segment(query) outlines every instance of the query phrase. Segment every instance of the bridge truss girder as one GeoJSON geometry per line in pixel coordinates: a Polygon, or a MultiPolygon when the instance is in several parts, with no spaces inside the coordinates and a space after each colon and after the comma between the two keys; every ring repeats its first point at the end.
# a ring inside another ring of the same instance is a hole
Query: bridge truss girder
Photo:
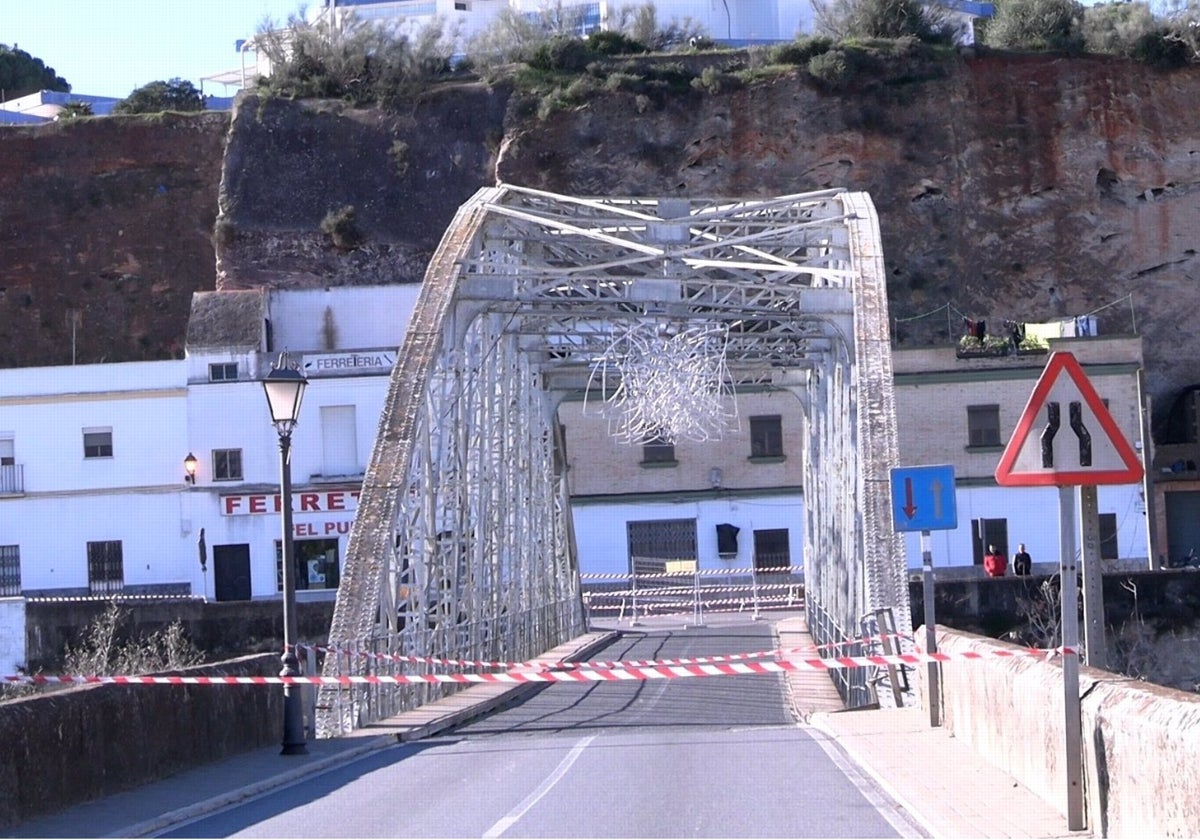
{"type": "MultiPolygon", "coordinates": [[[[896,453],[885,287],[877,221],[868,196],[835,190],[758,200],[577,198],[508,186],[482,190],[461,208],[432,260],[396,363],[349,543],[330,634],[331,645],[405,656],[508,661],[527,660],[584,629],[557,403],[566,395],[581,392],[623,325],[720,323],[725,329],[729,387],[786,388],[803,401],[810,431],[805,461],[806,491],[805,563],[808,597],[836,636],[853,638],[863,612],[892,605],[899,627],[909,621],[902,552],[891,527],[887,475],[896,453]]],[[[426,702],[438,688],[410,686],[324,690],[319,728],[328,734],[426,702]]],[[[330,660],[324,672],[387,673],[388,659],[330,660]]]]}

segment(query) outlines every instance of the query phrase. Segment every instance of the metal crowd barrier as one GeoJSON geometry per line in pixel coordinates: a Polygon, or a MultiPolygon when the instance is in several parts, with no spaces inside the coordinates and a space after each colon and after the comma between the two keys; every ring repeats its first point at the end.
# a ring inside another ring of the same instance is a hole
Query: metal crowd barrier
{"type": "Polygon", "coordinates": [[[804,604],[803,566],[772,567],[769,571],[753,568],[721,569],[699,569],[681,563],[675,567],[646,572],[637,568],[631,573],[581,574],[585,611],[589,621],[600,617],[627,620],[634,626],[650,616],[689,615],[694,626],[702,626],[705,612],[749,612],[756,621],[766,609],[796,609],[804,604]]]}

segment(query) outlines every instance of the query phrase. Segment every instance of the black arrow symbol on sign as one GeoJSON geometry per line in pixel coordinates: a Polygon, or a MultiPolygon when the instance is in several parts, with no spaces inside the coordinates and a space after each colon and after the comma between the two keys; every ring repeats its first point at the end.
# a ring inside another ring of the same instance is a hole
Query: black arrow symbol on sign
{"type": "Polygon", "coordinates": [[[1041,445],[1042,467],[1048,469],[1053,468],[1053,441],[1060,425],[1060,408],[1057,402],[1046,403],[1047,417],[1047,424],[1040,437],[1041,445]]]}
{"type": "Polygon", "coordinates": [[[903,510],[909,520],[911,520],[915,514],[917,509],[913,502],[913,489],[911,477],[905,477],[905,505],[903,510]]]}
{"type": "Polygon", "coordinates": [[[1081,402],[1070,402],[1069,409],[1070,426],[1079,440],[1079,462],[1081,467],[1091,466],[1092,460],[1091,437],[1089,432],[1083,423],[1081,407],[1081,402]]]}

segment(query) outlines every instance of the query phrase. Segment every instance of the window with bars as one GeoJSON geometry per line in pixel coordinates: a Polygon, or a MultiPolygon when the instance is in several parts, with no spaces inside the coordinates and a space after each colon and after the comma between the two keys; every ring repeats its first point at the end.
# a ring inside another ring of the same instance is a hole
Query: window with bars
{"type": "Polygon", "coordinates": [[[213,481],[241,480],[243,476],[242,463],[242,449],[222,449],[212,451],[213,481]]]}
{"type": "Polygon", "coordinates": [[[790,557],[789,529],[783,529],[763,529],[754,531],[754,543],[755,549],[754,564],[756,571],[769,571],[788,568],[791,564],[790,557]]]}
{"type": "Polygon", "coordinates": [[[224,363],[210,363],[209,368],[209,378],[211,382],[232,381],[238,380],[238,364],[235,362],[228,362],[224,363]]]}
{"type": "Polygon", "coordinates": [[[668,561],[697,560],[697,519],[675,519],[671,520],[627,521],[627,539],[631,570],[635,574],[663,572],[668,561]]]}
{"type": "Polygon", "coordinates": [[[781,416],[777,415],[770,416],[750,416],[751,458],[779,457],[784,455],[783,450],[781,416]]]}
{"type": "Polygon", "coordinates": [[[20,553],[18,545],[0,545],[0,596],[7,597],[20,596],[21,590],[20,553]]]}
{"type": "Polygon", "coordinates": [[[92,594],[103,594],[123,591],[124,586],[122,541],[98,541],[87,543],[89,589],[92,594]]]}
{"type": "Polygon", "coordinates": [[[83,429],[84,458],[100,458],[113,456],[112,430],[108,428],[83,429]]]}
{"type": "Polygon", "coordinates": [[[643,445],[643,463],[650,464],[672,464],[676,461],[674,445],[660,438],[656,438],[643,445]]]}
{"type": "Polygon", "coordinates": [[[999,405],[976,405],[967,407],[968,431],[968,447],[994,447],[1001,446],[999,414],[999,405]]]}

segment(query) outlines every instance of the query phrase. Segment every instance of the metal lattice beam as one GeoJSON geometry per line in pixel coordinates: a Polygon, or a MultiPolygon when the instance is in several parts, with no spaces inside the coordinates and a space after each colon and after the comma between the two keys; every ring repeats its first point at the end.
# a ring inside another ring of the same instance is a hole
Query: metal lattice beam
{"type": "MultiPolygon", "coordinates": [[[[886,470],[895,462],[896,448],[884,277],[876,216],[868,196],[835,190],[757,200],[578,198],[509,186],[482,190],[460,210],[429,266],[391,381],[350,540],[330,634],[331,642],[384,653],[509,661],[528,659],[583,629],[578,577],[555,406],[565,393],[582,390],[619,324],[719,324],[729,337],[725,348],[730,384],[789,389],[805,404],[811,440],[805,462],[808,517],[805,550],[810,602],[850,637],[863,611],[893,604],[901,627],[909,620],[902,554],[888,515],[886,470]]],[[[426,686],[324,691],[320,729],[326,733],[343,730],[430,699],[426,686]]],[[[326,661],[326,673],[384,669],[378,660],[326,661]]]]}

